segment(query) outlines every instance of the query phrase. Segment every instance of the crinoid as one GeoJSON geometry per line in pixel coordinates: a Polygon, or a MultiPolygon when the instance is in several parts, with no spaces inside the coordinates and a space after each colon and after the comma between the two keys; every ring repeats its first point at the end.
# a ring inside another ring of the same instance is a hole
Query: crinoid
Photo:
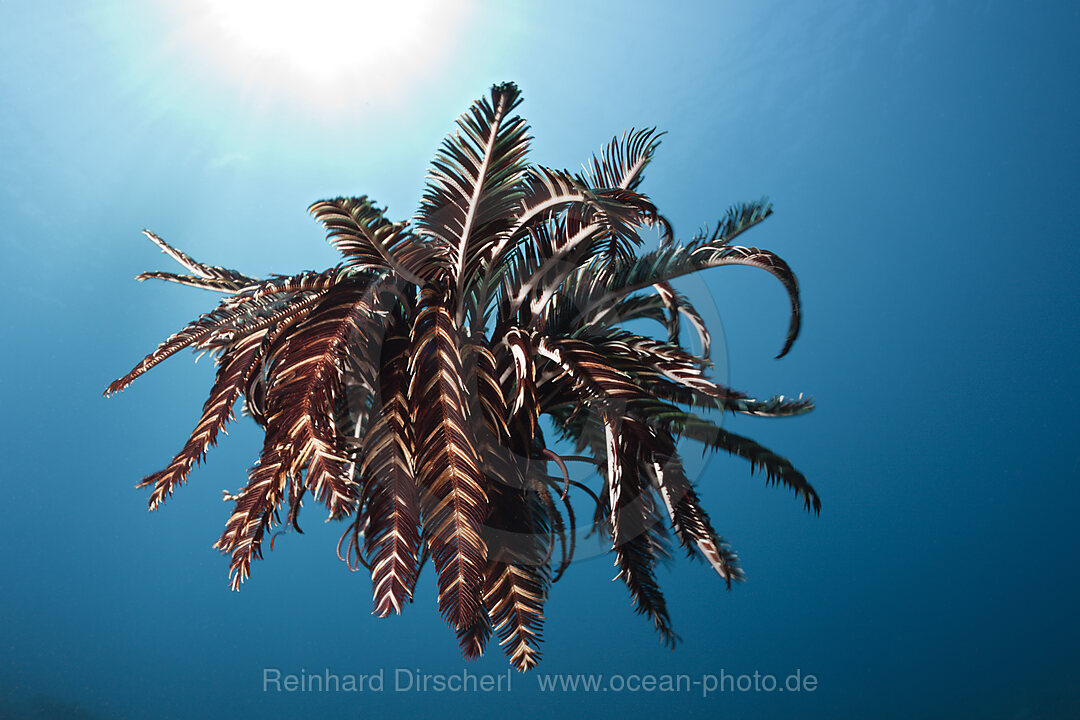
{"type": "Polygon", "coordinates": [[[801,398],[757,400],[708,379],[710,334],[690,301],[670,284],[680,276],[725,265],[757,266],[779,279],[791,299],[791,319],[781,357],[800,331],[798,283],[786,263],[773,253],[732,242],[772,213],[767,201],[734,205],[712,231],[682,243],[639,186],[660,138],[650,129],[615,138],[579,175],[526,163],[530,137],[525,121],[512,113],[519,104],[519,89],[506,83],[472,105],[438,151],[418,214],[408,223],[394,223],[366,196],[317,201],[310,209],[344,259],[332,269],[264,280],[197,262],[147,231],[148,237],[185,268],[185,274],[154,272],[142,275],[225,293],[220,305],[175,333],[106,391],[113,394],[183,347],[212,352],[217,358],[217,377],[193,434],[166,469],[144,478],[152,509],[161,504],[214,443],[239,397],[265,432],[264,446],[245,487],[229,497],[236,505],[216,546],[231,556],[230,578],[234,589],[245,580],[284,504],[294,526],[306,492],[348,525],[340,546],[350,563],[370,569],[376,615],[398,612],[410,601],[422,561],[429,555],[438,577],[439,607],[468,656],[479,655],[494,631],[514,667],[524,670],[538,663],[545,598],[573,556],[573,509],[566,488],[579,486],[596,500],[592,520],[611,540],[611,552],[638,612],[649,617],[667,643],[675,638],[653,568],[672,536],[691,555],[703,557],[727,584],[742,577],[735,556],[713,528],[676,451],[680,438],[737,455],[795,491],[811,511],[821,506],[814,490],[787,460],[693,412],[698,409],[768,416],[800,415],[813,406],[801,398]],[[552,442],[569,439],[597,473],[593,489],[571,476],[552,442]],[[662,339],[635,333],[625,323],[643,319],[659,322],[662,339]],[[679,343],[684,321],[696,332],[702,352],[694,354],[679,343]],[[654,249],[645,250],[644,231],[652,234],[654,249]]]}

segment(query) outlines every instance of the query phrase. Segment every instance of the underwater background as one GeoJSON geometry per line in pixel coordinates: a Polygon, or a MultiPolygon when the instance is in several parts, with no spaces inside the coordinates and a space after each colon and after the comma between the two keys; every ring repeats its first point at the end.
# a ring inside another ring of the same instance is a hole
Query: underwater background
{"type": "Polygon", "coordinates": [[[363,717],[381,715],[696,717],[1080,718],[1080,634],[1075,514],[1080,506],[1076,359],[1080,268],[1080,6],[1070,2],[507,3],[449,3],[433,27],[383,15],[376,5],[319,18],[326,46],[378,46],[346,69],[293,66],[269,49],[228,36],[203,3],[0,3],[0,227],[3,412],[0,421],[0,718],[363,717]],[[455,118],[493,83],[518,82],[534,137],[532,161],[575,170],[615,134],[652,125],[668,132],[642,186],[685,239],[720,217],[731,202],[769,196],[777,213],[740,241],[778,252],[799,277],[804,305],[803,333],[788,356],[775,362],[787,321],[785,292],[763,272],[727,268],[708,271],[693,292],[710,297],[724,330],[722,380],[757,396],[812,394],[817,410],[791,419],[725,418],[725,424],[790,458],[823,497],[820,517],[736,459],[718,456],[696,465],[698,488],[718,530],[738,551],[749,580],[729,591],[706,565],[677,556],[659,575],[681,643],[671,652],[632,607],[608,557],[593,539],[549,596],[540,667],[512,674],[494,642],[480,661],[465,662],[437,610],[430,566],[402,617],[371,617],[370,581],[334,557],[340,527],[310,508],[298,533],[282,535],[238,594],[227,587],[227,559],[211,548],[229,514],[220,492],[240,487],[262,441],[255,423],[241,417],[164,508],[149,514],[137,480],[166,464],[194,426],[212,378],[212,362],[173,358],[109,401],[100,393],[169,333],[211,307],[216,297],[190,288],[131,281],[139,271],[175,269],[139,232],[145,226],[201,261],[259,276],[328,267],[337,260],[306,206],[328,196],[370,194],[404,220],[418,205],[429,161],[455,118]],[[266,683],[279,676],[366,676],[363,692],[330,692],[266,683]],[[491,677],[499,688],[437,689],[423,677],[491,677]],[[765,675],[800,688],[768,691],[765,675]]]}

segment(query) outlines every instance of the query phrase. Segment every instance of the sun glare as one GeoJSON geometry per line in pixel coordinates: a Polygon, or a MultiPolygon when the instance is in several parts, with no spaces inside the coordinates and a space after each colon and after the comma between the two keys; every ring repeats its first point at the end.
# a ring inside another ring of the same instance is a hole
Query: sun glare
{"type": "Polygon", "coordinates": [[[200,52],[211,55],[210,61],[251,89],[266,89],[279,93],[290,90],[310,98],[315,96],[325,102],[341,102],[343,93],[399,93],[445,62],[455,30],[462,24],[468,5],[461,0],[402,0],[395,2],[324,0],[281,1],[269,0],[201,0],[198,14],[184,18],[200,52]]]}

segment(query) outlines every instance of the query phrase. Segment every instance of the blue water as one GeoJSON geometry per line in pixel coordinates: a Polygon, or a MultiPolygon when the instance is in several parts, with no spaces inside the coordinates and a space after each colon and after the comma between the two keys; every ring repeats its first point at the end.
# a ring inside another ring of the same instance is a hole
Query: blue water
{"type": "MultiPolygon", "coordinates": [[[[193,38],[179,33],[176,7],[105,1],[0,5],[0,249],[4,267],[0,498],[0,718],[372,717],[386,715],[693,717],[1080,718],[1080,629],[1073,606],[1080,587],[1074,519],[1080,497],[1076,414],[1080,192],[1080,12],[1075,3],[780,3],[616,4],[474,7],[437,60],[405,86],[370,97],[355,78],[330,105],[294,93],[271,77],[219,71],[193,38]],[[257,275],[330,266],[335,255],[304,210],[316,198],[367,192],[406,218],[420,200],[427,163],[455,117],[491,84],[507,79],[522,86],[537,162],[574,169],[617,132],[652,125],[668,131],[644,187],[686,238],[737,200],[770,196],[778,212],[744,240],[780,253],[800,277],[805,315],[803,334],[788,357],[774,362],[786,324],[784,291],[763,272],[725,267],[704,277],[724,327],[730,384],[757,395],[812,393],[819,409],[799,419],[732,419],[728,425],[791,458],[824,498],[819,518],[735,460],[717,457],[698,478],[714,523],[739,551],[750,580],[729,593],[704,565],[680,560],[660,573],[681,645],[669,652],[630,604],[609,557],[588,552],[551,591],[540,669],[510,677],[508,691],[395,691],[395,680],[441,674],[504,677],[507,665],[494,644],[481,661],[466,663],[437,611],[430,567],[402,618],[371,617],[369,581],[333,556],[339,530],[309,508],[303,535],[283,535],[239,594],[227,589],[227,561],[211,548],[228,514],[220,491],[240,488],[260,445],[255,424],[242,419],[162,510],[149,514],[135,481],[165,464],[191,431],[212,377],[212,363],[173,357],[117,398],[102,400],[100,391],[169,333],[212,305],[209,293],[130,280],[141,270],[174,268],[138,232],[147,226],[199,259],[257,275]],[[267,668],[290,674],[382,675],[381,692],[289,692],[263,687],[267,668]],[[608,691],[541,691],[540,678],[557,673],[602,674],[608,691]],[[738,677],[815,678],[798,692],[738,690],[738,677]],[[686,677],[689,688],[630,690],[646,677],[686,677]],[[705,690],[726,676],[732,689],[705,690]]],[[[328,42],[362,42],[365,30],[330,23],[328,42]]]]}

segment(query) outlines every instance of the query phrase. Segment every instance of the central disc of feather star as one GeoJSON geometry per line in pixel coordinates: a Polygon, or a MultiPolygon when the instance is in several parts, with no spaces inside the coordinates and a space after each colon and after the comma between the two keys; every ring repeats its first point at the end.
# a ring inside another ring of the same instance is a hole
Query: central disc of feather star
{"type": "Polygon", "coordinates": [[[528,164],[528,125],[513,113],[521,100],[516,85],[503,83],[472,105],[438,151],[418,214],[411,222],[392,222],[367,196],[324,200],[309,208],[344,259],[330,270],[260,280],[229,269],[199,263],[148,231],[144,234],[186,270],[140,274],[225,294],[218,306],[176,332],[105,392],[116,393],[163,360],[186,347],[216,355],[217,377],[193,434],[166,468],[142,480],[156,509],[202,460],[242,396],[245,410],[265,431],[265,444],[244,488],[225,497],[236,504],[216,547],[231,556],[230,581],[238,589],[286,505],[286,526],[295,526],[307,492],[346,525],[337,553],[353,567],[371,571],[375,615],[385,616],[410,603],[419,571],[429,557],[438,577],[438,607],[469,657],[479,655],[494,632],[513,666],[526,671],[539,661],[545,599],[572,559],[576,517],[568,493],[571,484],[592,498],[595,528],[611,539],[611,552],[637,612],[648,616],[667,644],[676,640],[654,570],[674,538],[691,556],[703,558],[728,585],[743,578],[736,556],[716,533],[680,461],[677,445],[682,438],[737,455],[796,492],[808,510],[819,511],[819,496],[790,462],[748,439],[729,432],[694,409],[776,417],[807,413],[813,403],[800,398],[757,400],[708,379],[710,336],[700,313],[670,282],[687,274],[726,265],[757,266],[779,279],[791,299],[791,322],[779,357],[787,353],[800,329],[798,282],[784,261],[769,251],[732,244],[735,238],[771,215],[766,200],[733,205],[713,230],[681,243],[641,188],[643,174],[660,142],[655,130],[639,130],[615,139],[578,174],[528,164]],[[644,319],[657,322],[662,339],[633,333],[623,324],[644,319]],[[580,455],[561,457],[550,448],[554,439],[573,441],[580,455]],[[683,320],[698,337],[699,355],[681,345],[683,320]],[[581,461],[595,488],[571,477],[568,460],[581,461]],[[656,240],[644,251],[644,230],[656,240]]]}

